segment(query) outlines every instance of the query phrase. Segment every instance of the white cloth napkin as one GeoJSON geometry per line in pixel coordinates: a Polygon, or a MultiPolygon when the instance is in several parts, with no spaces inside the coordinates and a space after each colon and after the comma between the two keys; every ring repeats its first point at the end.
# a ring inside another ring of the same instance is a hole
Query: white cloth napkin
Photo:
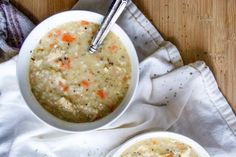
{"type": "MultiPolygon", "coordinates": [[[[131,1],[129,5],[119,21],[120,26],[126,31],[133,41],[137,50],[140,60],[140,70],[141,68],[139,87],[135,100],[121,118],[109,126],[101,130],[87,133],[77,133],[72,134],[60,132],[41,122],[31,113],[23,99],[18,88],[15,69],[17,57],[14,58],[0,65],[0,156],[19,157],[88,157],[104,157],[107,153],[121,144],[131,137],[144,132],[152,130],[167,130],[183,134],[193,139],[199,143],[214,157],[234,157],[236,153],[236,118],[229,105],[219,90],[215,80],[209,68],[202,62],[197,62],[187,66],[183,66],[181,57],[177,49],[170,43],[165,41],[156,30],[131,1]]],[[[108,1],[104,0],[80,0],[75,8],[90,10],[93,6],[97,12],[104,13],[108,5],[108,1]]]]}

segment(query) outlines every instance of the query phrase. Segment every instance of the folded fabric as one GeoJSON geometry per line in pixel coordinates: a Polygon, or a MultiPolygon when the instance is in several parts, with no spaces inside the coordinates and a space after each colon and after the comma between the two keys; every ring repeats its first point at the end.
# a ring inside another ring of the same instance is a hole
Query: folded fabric
{"type": "Polygon", "coordinates": [[[25,38],[32,29],[34,25],[24,15],[15,8],[6,0],[0,0],[0,63],[7,60],[18,53],[19,49],[23,42],[25,38]]]}
{"type": "MultiPolygon", "coordinates": [[[[141,133],[152,130],[167,130],[183,134],[193,139],[199,143],[214,157],[231,157],[236,155],[236,118],[229,105],[219,90],[215,80],[209,68],[202,62],[198,62],[184,66],[179,53],[175,46],[170,43],[165,41],[151,24],[131,1],[118,23],[129,35],[135,45],[140,61],[140,80],[137,94],[135,99],[125,113],[116,121],[112,124],[100,130],[87,133],[76,133],[72,134],[60,132],[41,122],[31,113],[23,99],[19,90],[15,72],[17,57],[14,58],[0,65],[0,156],[7,156],[11,157],[28,156],[40,157],[44,156],[53,157],[84,157],[88,156],[97,157],[103,157],[109,152],[130,138],[141,133]]],[[[91,10],[94,6],[98,13],[104,13],[110,1],[102,0],[81,0],[73,9],[80,9],[91,10]]]]}

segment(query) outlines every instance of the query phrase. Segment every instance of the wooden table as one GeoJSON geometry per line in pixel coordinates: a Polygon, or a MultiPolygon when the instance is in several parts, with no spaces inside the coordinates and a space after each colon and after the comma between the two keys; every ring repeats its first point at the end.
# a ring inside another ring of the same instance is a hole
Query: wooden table
{"type": "MultiPolygon", "coordinates": [[[[235,111],[236,111],[236,8],[236,0],[134,0],[134,2],[152,22],[160,32],[166,40],[168,40],[175,44],[180,51],[186,65],[187,64],[199,60],[204,60],[211,68],[215,76],[221,90],[235,111]]],[[[78,0],[11,0],[17,8],[18,8],[28,16],[36,23],[53,14],[61,11],[70,9],[78,0]]]]}

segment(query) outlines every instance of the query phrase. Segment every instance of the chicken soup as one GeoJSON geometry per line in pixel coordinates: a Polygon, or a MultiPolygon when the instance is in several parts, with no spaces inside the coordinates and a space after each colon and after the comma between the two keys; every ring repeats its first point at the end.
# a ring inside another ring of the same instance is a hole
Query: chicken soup
{"type": "Polygon", "coordinates": [[[88,51],[89,45],[99,26],[98,24],[93,23],[86,21],[79,21],[77,22],[72,22],[61,25],[50,31],[41,39],[36,47],[32,52],[29,68],[29,79],[32,92],[39,103],[49,112],[61,119],[71,122],[89,122],[97,120],[107,115],[115,110],[125,97],[129,87],[131,75],[131,65],[128,53],[125,47],[117,36],[111,32],[107,36],[97,53],[91,55],[88,51]]]}
{"type": "Polygon", "coordinates": [[[141,141],[133,145],[126,150],[122,153],[121,157],[198,157],[198,156],[191,146],[188,145],[180,142],[176,140],[169,138],[151,138],[153,139],[149,139],[141,141]]]}

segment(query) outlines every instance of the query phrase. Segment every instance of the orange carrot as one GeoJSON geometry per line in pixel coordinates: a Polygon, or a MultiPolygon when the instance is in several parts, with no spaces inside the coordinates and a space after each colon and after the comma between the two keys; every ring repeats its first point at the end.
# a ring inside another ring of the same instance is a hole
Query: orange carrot
{"type": "Polygon", "coordinates": [[[55,62],[59,64],[59,69],[62,71],[66,69],[66,68],[69,69],[70,69],[72,65],[71,64],[72,60],[71,62],[71,58],[67,57],[64,57],[64,60],[60,59],[62,60],[58,60],[55,62]]]}
{"type": "Polygon", "coordinates": [[[173,157],[173,155],[171,154],[166,154],[165,157],[173,157]]]}
{"type": "Polygon", "coordinates": [[[128,81],[129,77],[130,76],[125,75],[123,78],[123,81],[128,81]]]}
{"type": "Polygon", "coordinates": [[[59,68],[61,71],[65,70],[65,64],[64,63],[60,61],[59,64],[59,68]]]}
{"type": "Polygon", "coordinates": [[[71,35],[67,33],[68,34],[64,34],[62,37],[62,41],[65,42],[73,42],[75,39],[76,38],[71,35]]]}
{"type": "Polygon", "coordinates": [[[54,32],[50,32],[48,35],[49,38],[52,38],[54,36],[52,35],[60,36],[62,32],[61,30],[55,30],[54,32]]]}
{"type": "Polygon", "coordinates": [[[158,143],[157,139],[152,139],[152,144],[157,144],[158,143]]]}
{"type": "Polygon", "coordinates": [[[82,82],[81,80],[81,84],[82,86],[87,88],[89,86],[89,82],[87,80],[83,80],[82,82]]]}
{"type": "Polygon", "coordinates": [[[54,35],[51,33],[49,33],[48,36],[50,38],[54,35]]]}
{"type": "Polygon", "coordinates": [[[60,81],[59,80],[59,85],[63,90],[64,92],[68,92],[69,88],[69,87],[64,84],[60,81]]]}
{"type": "Polygon", "coordinates": [[[93,36],[96,34],[97,30],[93,30],[92,33],[93,36]]]}
{"type": "Polygon", "coordinates": [[[102,99],[105,99],[106,98],[106,94],[105,94],[104,90],[98,90],[96,93],[96,95],[102,99]]]}
{"type": "Polygon", "coordinates": [[[90,22],[83,20],[81,22],[80,20],[80,25],[84,26],[88,26],[90,23],[90,22]]]}
{"type": "Polygon", "coordinates": [[[117,45],[113,45],[110,47],[108,47],[109,50],[113,52],[116,52],[118,50],[118,46],[117,45]]]}
{"type": "Polygon", "coordinates": [[[52,48],[53,48],[56,43],[54,42],[50,44],[49,47],[52,48]]]}
{"type": "Polygon", "coordinates": [[[69,88],[68,86],[65,86],[63,89],[64,92],[68,92],[69,88]]]}
{"type": "Polygon", "coordinates": [[[62,30],[56,30],[55,33],[56,36],[60,36],[62,32],[60,31],[62,30]]]}

